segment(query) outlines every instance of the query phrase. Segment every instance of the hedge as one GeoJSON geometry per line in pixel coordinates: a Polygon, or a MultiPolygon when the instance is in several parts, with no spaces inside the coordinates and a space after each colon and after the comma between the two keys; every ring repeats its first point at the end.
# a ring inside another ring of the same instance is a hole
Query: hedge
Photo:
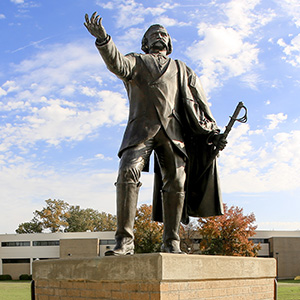
{"type": "Polygon", "coordinates": [[[1,275],[0,276],[0,281],[12,280],[12,279],[11,275],[5,274],[1,275]]]}
{"type": "Polygon", "coordinates": [[[27,274],[23,274],[19,276],[19,280],[32,280],[32,275],[27,274]]]}

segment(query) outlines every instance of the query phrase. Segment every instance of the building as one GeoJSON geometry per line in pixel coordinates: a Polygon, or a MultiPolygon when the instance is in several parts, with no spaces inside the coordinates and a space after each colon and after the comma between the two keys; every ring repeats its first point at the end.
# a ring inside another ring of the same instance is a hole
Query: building
{"type": "Polygon", "coordinates": [[[72,257],[88,257],[103,256],[106,251],[113,247],[115,243],[114,236],[114,232],[109,231],[107,232],[89,232],[67,233],[45,233],[23,234],[4,234],[0,235],[0,275],[5,274],[11,275],[13,279],[18,279],[21,274],[32,274],[32,262],[37,259],[43,260],[46,259],[54,259],[72,257]]]}
{"type": "Polygon", "coordinates": [[[291,279],[296,277],[300,275],[300,231],[267,231],[257,230],[255,235],[252,239],[255,244],[260,243],[261,249],[258,254],[259,257],[274,257],[277,261],[277,275],[279,279],[291,279]]]}
{"type": "MultiPolygon", "coordinates": [[[[105,252],[113,247],[115,243],[114,238],[114,232],[111,231],[107,232],[90,232],[68,233],[46,233],[24,234],[4,234],[0,235],[0,274],[10,274],[14,279],[18,279],[21,274],[32,274],[32,262],[37,259],[50,259],[67,258],[104,256],[105,252]]],[[[256,244],[260,243],[261,249],[258,254],[259,257],[274,257],[277,261],[278,278],[281,279],[293,278],[300,275],[300,231],[269,231],[257,230],[255,236],[251,239],[256,244]]],[[[192,237],[195,243],[199,243],[201,239],[192,237]]]]}
{"type": "MultiPolygon", "coordinates": [[[[276,230],[269,231],[261,230],[257,230],[255,236],[249,239],[256,244],[260,244],[261,248],[257,256],[261,258],[266,257],[274,257],[277,261],[277,277],[280,279],[292,279],[300,275],[300,231],[274,231],[276,230]]],[[[193,232],[189,233],[189,238],[192,242],[192,253],[197,254],[201,254],[200,245],[202,238],[197,231],[193,232]]]]}

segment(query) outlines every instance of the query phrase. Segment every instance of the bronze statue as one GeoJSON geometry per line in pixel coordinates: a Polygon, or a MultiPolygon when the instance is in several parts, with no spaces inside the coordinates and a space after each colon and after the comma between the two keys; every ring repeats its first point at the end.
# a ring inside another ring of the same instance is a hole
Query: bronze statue
{"type": "Polygon", "coordinates": [[[102,18],[95,12],[90,19],[86,13],[84,25],[96,39],[96,45],[108,69],[123,81],[127,91],[130,105],[128,122],[120,149],[118,154],[120,158],[119,172],[116,184],[117,208],[117,218],[116,247],[105,255],[125,255],[134,253],[134,236],[133,232],[134,220],[136,213],[141,172],[149,170],[149,157],[154,150],[155,156],[155,183],[153,199],[153,220],[164,222],[164,227],[162,251],[170,253],[181,253],[179,231],[180,221],[188,223],[188,216],[209,216],[222,214],[223,207],[219,189],[216,165],[215,160],[199,180],[198,176],[205,167],[212,151],[216,149],[222,150],[227,142],[219,130],[209,108],[208,104],[199,79],[192,70],[180,61],[171,59],[168,55],[172,53],[172,42],[167,30],[161,25],[152,25],[146,32],[142,40],[142,49],[146,54],[131,53],[124,56],[118,50],[112,39],[106,32],[102,24],[102,18]]]}

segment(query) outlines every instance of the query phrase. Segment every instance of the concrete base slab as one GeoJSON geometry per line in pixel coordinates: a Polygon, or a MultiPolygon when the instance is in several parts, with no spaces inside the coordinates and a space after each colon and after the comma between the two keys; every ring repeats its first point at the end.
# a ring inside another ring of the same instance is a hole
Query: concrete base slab
{"type": "Polygon", "coordinates": [[[66,259],[42,261],[36,261],[33,265],[33,276],[36,286],[36,300],[60,300],[83,299],[87,300],[98,299],[105,300],[130,299],[149,300],[158,299],[162,300],[173,299],[200,300],[204,299],[221,300],[256,300],[260,299],[273,300],[275,295],[274,282],[276,275],[276,259],[268,258],[230,257],[220,256],[166,254],[161,252],[153,254],[140,254],[131,256],[77,259],[66,259]]]}

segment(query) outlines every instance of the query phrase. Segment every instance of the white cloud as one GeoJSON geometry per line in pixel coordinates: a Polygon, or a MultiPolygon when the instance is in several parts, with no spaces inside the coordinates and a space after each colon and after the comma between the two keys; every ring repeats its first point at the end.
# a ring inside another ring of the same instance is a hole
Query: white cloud
{"type": "Polygon", "coordinates": [[[140,50],[141,44],[141,40],[144,33],[144,30],[139,28],[128,28],[123,35],[119,36],[116,38],[116,42],[117,46],[121,53],[128,53],[134,51],[139,52],[140,50]],[[132,50],[135,49],[137,50],[132,50]]]}
{"type": "Polygon", "coordinates": [[[23,4],[24,2],[24,0],[10,0],[12,3],[17,4],[23,4]]]}
{"type": "Polygon", "coordinates": [[[297,35],[297,36],[292,39],[291,38],[290,44],[287,44],[282,38],[277,41],[277,44],[283,48],[283,50],[284,54],[286,55],[281,58],[286,61],[295,67],[300,67],[300,34],[297,35]]]}
{"type": "MultiPolygon", "coordinates": [[[[207,92],[216,87],[220,87],[223,81],[229,78],[242,75],[253,70],[254,66],[258,64],[258,58],[259,50],[257,46],[254,42],[250,42],[250,37],[254,35],[259,28],[270,22],[274,15],[272,12],[267,12],[254,10],[259,1],[258,0],[248,1],[241,1],[233,0],[221,6],[224,16],[218,16],[219,18],[226,17],[227,21],[213,23],[204,21],[198,24],[198,34],[201,40],[195,41],[192,46],[188,48],[187,54],[193,61],[197,63],[202,70],[201,73],[203,74],[201,78],[207,92]]],[[[252,75],[252,77],[242,77],[251,88],[255,88],[260,78],[252,75]]]]}
{"type": "Polygon", "coordinates": [[[254,90],[257,90],[257,86],[259,82],[260,84],[262,81],[259,74],[255,73],[248,72],[250,73],[245,73],[245,74],[241,76],[241,80],[245,85],[254,90]]]}
{"type": "Polygon", "coordinates": [[[18,90],[19,88],[16,83],[15,81],[11,81],[9,80],[7,81],[3,84],[1,88],[2,92],[3,95],[7,95],[7,94],[18,90]]]}
{"type": "Polygon", "coordinates": [[[101,1],[97,0],[96,3],[98,5],[104,8],[105,9],[113,9],[115,8],[115,4],[112,2],[103,3],[103,1],[101,1]]]}
{"type": "Polygon", "coordinates": [[[114,0],[107,3],[103,3],[97,0],[97,4],[102,7],[108,9],[114,9],[118,11],[116,18],[116,26],[120,28],[126,28],[140,24],[144,22],[145,16],[149,15],[156,16],[160,15],[166,11],[165,6],[163,5],[159,5],[155,7],[146,7],[141,3],[139,3],[133,0],[114,0]]]}
{"type": "Polygon", "coordinates": [[[241,75],[246,72],[251,70],[254,64],[257,64],[258,60],[258,50],[254,45],[247,42],[243,42],[243,38],[237,31],[232,28],[219,25],[218,26],[201,23],[199,26],[199,35],[204,38],[188,48],[188,55],[202,66],[202,80],[207,92],[216,87],[221,85],[223,80],[233,77],[241,75]]]}
{"type": "MultiPolygon", "coordinates": [[[[300,164],[300,131],[296,130],[288,133],[282,132],[276,134],[271,141],[261,144],[260,148],[254,147],[254,137],[251,133],[250,128],[248,124],[243,124],[233,129],[229,139],[228,147],[221,153],[220,161],[222,182],[223,192],[228,193],[237,192],[254,193],[290,191],[300,188],[300,176],[299,172],[300,164]]],[[[259,141],[260,134],[256,137],[259,141]]]]}
{"type": "Polygon", "coordinates": [[[279,124],[283,122],[287,119],[287,115],[286,115],[282,113],[277,113],[279,114],[270,114],[266,116],[266,120],[267,119],[271,121],[269,127],[268,125],[268,129],[272,130],[276,128],[277,128],[278,124],[279,124]]]}
{"type": "Polygon", "coordinates": [[[2,88],[0,86],[0,97],[3,96],[7,95],[7,91],[6,91],[2,88]]]}
{"type": "MultiPolygon", "coordinates": [[[[115,196],[115,188],[114,183],[117,178],[117,172],[113,171],[91,171],[87,172],[83,170],[76,172],[68,172],[36,164],[25,162],[21,159],[19,163],[15,165],[12,164],[5,167],[0,168],[0,175],[1,179],[0,186],[1,210],[6,212],[1,216],[0,223],[1,233],[13,233],[20,223],[30,221],[35,210],[40,210],[45,204],[44,200],[49,199],[60,199],[65,201],[72,205],[79,205],[83,208],[91,208],[115,214],[116,212],[115,205],[116,201],[115,196]]],[[[140,192],[139,199],[139,204],[146,203],[150,204],[152,200],[152,192],[153,174],[143,174],[142,179],[143,185],[140,192]]]]}
{"type": "Polygon", "coordinates": [[[106,9],[113,9],[117,11],[116,20],[116,26],[119,28],[126,28],[137,25],[147,23],[146,20],[147,17],[153,17],[152,23],[159,23],[165,26],[184,26],[189,25],[184,22],[180,22],[166,15],[162,15],[169,10],[172,10],[180,5],[173,3],[161,3],[155,6],[149,6],[137,1],[133,0],[115,0],[104,3],[101,1],[97,1],[96,4],[106,9]]]}
{"type": "Polygon", "coordinates": [[[2,215],[0,222],[1,232],[12,233],[18,226],[18,224],[31,220],[36,209],[40,209],[45,205],[44,200],[51,198],[64,200],[70,204],[79,205],[84,208],[90,207],[115,214],[115,188],[113,184],[116,179],[116,172],[88,172],[67,173],[41,166],[23,162],[16,166],[12,165],[1,169],[0,172],[1,179],[0,186],[0,194],[2,201],[1,207],[6,213],[2,215]]]}
{"type": "Polygon", "coordinates": [[[270,100],[266,100],[265,103],[266,105],[270,105],[271,103],[271,101],[270,100]]]}
{"type": "Polygon", "coordinates": [[[298,28],[300,27],[300,10],[299,1],[297,0],[276,0],[277,4],[281,7],[284,13],[288,15],[288,17],[292,18],[293,21],[298,28]]]}
{"type": "MultiPolygon", "coordinates": [[[[0,137],[2,138],[2,150],[7,150],[14,145],[23,148],[29,145],[33,145],[38,141],[45,141],[49,144],[57,146],[61,141],[81,141],[89,135],[96,131],[96,129],[104,125],[115,125],[127,119],[128,109],[126,106],[126,100],[118,93],[107,91],[102,91],[97,93],[99,100],[83,108],[79,105],[66,105],[66,102],[58,99],[42,99],[48,101],[41,108],[29,106],[27,111],[27,115],[21,118],[15,123],[7,123],[1,127],[0,137]]],[[[14,109],[18,109],[23,106],[21,101],[14,109]]]]}
{"type": "MultiPolygon", "coordinates": [[[[10,118],[2,124],[0,135],[2,139],[1,151],[7,150],[14,145],[24,149],[29,146],[33,146],[38,141],[44,141],[49,144],[57,146],[63,141],[80,141],[92,134],[101,126],[116,125],[126,120],[128,113],[127,100],[120,93],[101,89],[100,85],[104,85],[103,74],[108,72],[101,61],[100,57],[95,48],[90,49],[85,46],[81,46],[75,43],[64,45],[56,45],[40,51],[33,57],[23,61],[12,69],[14,73],[14,80],[8,80],[1,86],[0,95],[6,96],[0,104],[0,111],[10,111],[10,118]],[[69,97],[73,101],[68,101],[65,97],[69,97]]],[[[109,81],[109,76],[104,76],[106,82],[109,81]]]]}
{"type": "Polygon", "coordinates": [[[254,30],[263,26],[270,22],[276,15],[274,11],[270,9],[260,11],[257,7],[261,2],[261,0],[232,0],[222,6],[228,19],[228,25],[236,28],[239,32],[245,36],[254,33],[254,30]]]}
{"type": "Polygon", "coordinates": [[[162,15],[155,19],[153,23],[157,23],[163,25],[164,27],[168,27],[177,26],[177,27],[188,26],[192,24],[190,23],[182,22],[178,22],[178,20],[169,17],[165,15],[162,15]]]}
{"type": "Polygon", "coordinates": [[[100,57],[95,48],[84,46],[86,42],[81,45],[74,43],[64,45],[55,45],[45,50],[39,51],[36,56],[29,59],[24,60],[19,64],[14,66],[14,71],[18,73],[18,80],[17,85],[22,85],[23,90],[31,93],[32,97],[37,98],[56,91],[56,93],[64,93],[67,85],[70,91],[73,87],[74,91],[78,89],[79,81],[83,82],[88,80],[92,80],[92,76],[98,75],[104,67],[100,57]]]}
{"type": "Polygon", "coordinates": [[[4,14],[0,14],[0,20],[3,19],[7,18],[6,17],[4,14]]]}
{"type": "Polygon", "coordinates": [[[96,153],[95,158],[102,160],[112,160],[112,158],[111,157],[107,157],[104,155],[100,153],[98,154],[97,155],[96,153]]]}

